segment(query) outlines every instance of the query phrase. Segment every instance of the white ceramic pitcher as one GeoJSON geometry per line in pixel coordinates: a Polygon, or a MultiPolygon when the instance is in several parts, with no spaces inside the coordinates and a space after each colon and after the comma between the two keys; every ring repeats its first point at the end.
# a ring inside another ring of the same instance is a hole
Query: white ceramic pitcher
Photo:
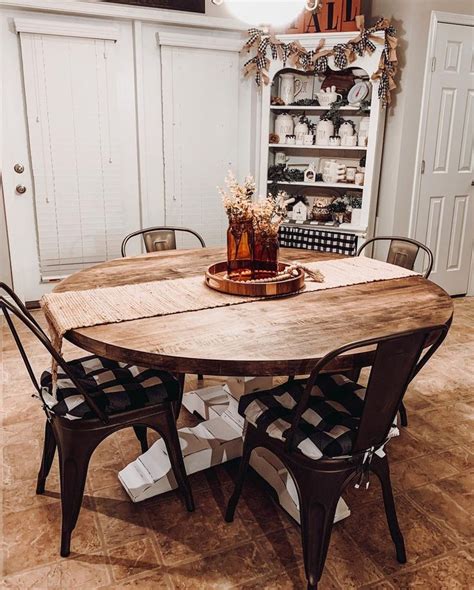
{"type": "Polygon", "coordinates": [[[295,97],[301,92],[303,86],[301,80],[295,77],[292,73],[280,74],[280,97],[284,102],[287,105],[291,104],[295,101],[295,97]]]}

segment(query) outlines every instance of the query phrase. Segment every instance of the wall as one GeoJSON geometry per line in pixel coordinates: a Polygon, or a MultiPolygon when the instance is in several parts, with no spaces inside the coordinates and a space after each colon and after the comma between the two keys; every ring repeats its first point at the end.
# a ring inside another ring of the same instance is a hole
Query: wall
{"type": "Polygon", "coordinates": [[[10,264],[6,226],[3,198],[3,195],[0,189],[0,282],[4,282],[11,285],[11,279],[10,264]]]}
{"type": "Polygon", "coordinates": [[[415,158],[417,145],[425,65],[431,10],[465,14],[472,14],[473,8],[472,0],[399,0],[395,3],[391,0],[372,0],[371,12],[374,20],[377,16],[383,16],[392,20],[398,31],[400,42],[399,58],[400,62],[399,87],[396,92],[393,103],[387,114],[387,118],[379,195],[376,232],[380,235],[409,235],[410,214],[412,198],[415,158]]]}

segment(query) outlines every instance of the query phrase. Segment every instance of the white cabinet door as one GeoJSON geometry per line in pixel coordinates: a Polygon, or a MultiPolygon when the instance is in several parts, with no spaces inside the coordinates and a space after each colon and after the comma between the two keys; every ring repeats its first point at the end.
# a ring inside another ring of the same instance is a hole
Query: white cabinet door
{"type": "Polygon", "coordinates": [[[473,174],[474,100],[474,75],[472,55],[473,29],[469,26],[438,24],[435,50],[436,68],[432,74],[424,151],[425,170],[422,176],[416,232],[416,238],[427,244],[434,253],[434,266],[430,279],[439,284],[451,294],[463,294],[467,292],[474,232],[474,208],[472,186],[473,174]]]}
{"type": "MultiPolygon", "coordinates": [[[[239,118],[242,114],[242,107],[239,111],[240,73],[238,51],[233,51],[169,45],[161,48],[162,71],[164,159],[165,171],[165,216],[167,225],[186,226],[198,231],[204,238],[207,245],[224,245],[227,221],[217,189],[217,185],[223,185],[227,171],[232,168],[237,175],[239,166],[239,146],[241,131],[239,127],[239,118]]],[[[187,239],[181,245],[189,247],[197,243],[187,239]]]]}
{"type": "MultiPolygon", "coordinates": [[[[51,282],[88,266],[120,255],[120,245],[124,235],[140,225],[136,162],[135,131],[129,122],[134,120],[133,93],[123,92],[123,78],[127,65],[118,67],[122,49],[112,28],[44,22],[40,19],[18,20],[16,24],[20,37],[24,95],[26,110],[29,153],[25,163],[30,182],[25,195],[18,195],[14,183],[23,180],[12,173],[18,141],[4,144],[5,160],[9,161],[5,188],[14,284],[26,301],[35,300],[51,287],[51,282]],[[33,216],[21,216],[29,208],[33,209],[33,216]]],[[[6,119],[15,106],[11,94],[4,112],[6,119]]],[[[133,66],[129,78],[133,89],[133,66]]]]}

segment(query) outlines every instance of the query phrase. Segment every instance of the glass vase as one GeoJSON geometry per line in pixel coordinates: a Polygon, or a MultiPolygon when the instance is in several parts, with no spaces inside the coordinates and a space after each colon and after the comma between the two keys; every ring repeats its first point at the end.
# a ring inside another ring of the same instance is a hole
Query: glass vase
{"type": "Polygon", "coordinates": [[[254,231],[252,221],[236,221],[230,220],[227,232],[227,273],[230,279],[243,281],[254,278],[253,266],[254,252],[254,231]]]}
{"type": "Polygon", "coordinates": [[[255,278],[268,278],[276,276],[278,273],[278,264],[279,244],[277,235],[270,235],[262,233],[255,233],[254,261],[255,278]]]}

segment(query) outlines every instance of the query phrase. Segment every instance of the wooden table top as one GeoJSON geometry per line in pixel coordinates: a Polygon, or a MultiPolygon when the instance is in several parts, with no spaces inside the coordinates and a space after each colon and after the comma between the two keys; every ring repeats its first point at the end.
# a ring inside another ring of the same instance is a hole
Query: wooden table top
{"type": "MultiPolygon", "coordinates": [[[[215,375],[283,375],[308,373],[319,358],[345,343],[448,322],[453,312],[453,302],[443,289],[420,276],[407,278],[370,283],[306,293],[301,295],[137,320],[73,330],[66,335],[67,339],[85,350],[111,359],[167,369],[176,372],[215,375]]],[[[61,292],[177,278],[203,274],[209,265],[226,258],[223,248],[206,248],[197,250],[178,250],[113,260],[76,273],[58,284],[53,291],[61,292]]],[[[313,261],[341,257],[335,254],[283,248],[280,255],[283,260],[313,261]]]]}

